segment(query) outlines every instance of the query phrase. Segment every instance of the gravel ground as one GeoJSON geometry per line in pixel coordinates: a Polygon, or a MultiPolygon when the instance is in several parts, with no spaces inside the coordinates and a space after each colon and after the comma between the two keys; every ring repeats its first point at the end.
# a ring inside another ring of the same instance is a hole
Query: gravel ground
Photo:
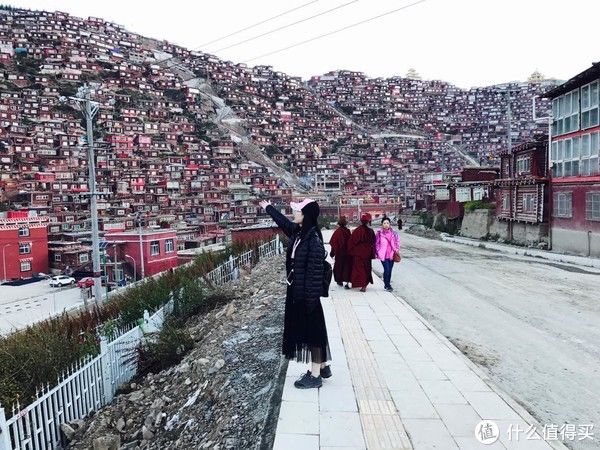
{"type": "Polygon", "coordinates": [[[283,281],[284,271],[284,256],[277,256],[261,263],[230,286],[237,298],[222,308],[190,321],[189,329],[197,343],[180,364],[156,374],[151,374],[129,386],[130,392],[118,396],[112,404],[98,412],[84,423],[73,424],[73,428],[80,427],[68,448],[73,450],[94,449],[239,449],[272,448],[279,405],[287,364],[280,354],[282,334],[285,291],[283,281]]]}
{"type": "Polygon", "coordinates": [[[422,225],[414,225],[404,229],[404,233],[410,234],[418,236],[432,239],[441,240],[441,233],[433,229],[427,228],[422,225]]]}

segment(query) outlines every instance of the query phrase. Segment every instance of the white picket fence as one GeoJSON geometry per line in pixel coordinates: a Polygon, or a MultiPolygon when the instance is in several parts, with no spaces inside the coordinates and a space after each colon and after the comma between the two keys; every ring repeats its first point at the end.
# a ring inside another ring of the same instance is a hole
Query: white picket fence
{"type": "MultiPolygon", "coordinates": [[[[13,406],[11,417],[7,419],[5,409],[0,406],[0,450],[46,450],[62,448],[63,442],[60,429],[60,425],[83,418],[111,402],[117,390],[133,378],[137,372],[136,350],[143,340],[145,334],[161,330],[166,317],[173,311],[173,299],[151,315],[146,310],[139,324],[128,330],[121,330],[117,337],[111,340],[106,337],[100,337],[100,354],[95,357],[86,357],[60,377],[58,384],[54,388],[47,387],[38,393],[36,400],[24,408],[17,404],[13,406]]],[[[274,256],[283,250],[278,235],[275,239],[237,257],[233,257],[210,272],[206,276],[214,285],[219,286],[238,278],[240,273],[240,268],[254,266],[260,259],[274,256]]]]}
{"type": "Polygon", "coordinates": [[[257,249],[246,252],[237,257],[231,257],[228,261],[206,274],[206,278],[215,286],[220,286],[231,281],[239,278],[240,274],[240,268],[249,267],[253,266],[258,260],[278,254],[281,250],[280,247],[281,245],[278,234],[275,239],[259,246],[257,249]]]}

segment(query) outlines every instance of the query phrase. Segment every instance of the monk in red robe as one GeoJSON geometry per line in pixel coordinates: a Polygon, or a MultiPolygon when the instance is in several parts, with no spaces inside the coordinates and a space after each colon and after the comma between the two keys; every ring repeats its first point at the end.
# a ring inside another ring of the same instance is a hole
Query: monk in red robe
{"type": "Polygon", "coordinates": [[[373,284],[372,271],[372,260],[375,256],[375,233],[369,226],[372,219],[371,214],[367,213],[361,216],[361,224],[352,232],[349,244],[349,252],[353,259],[352,263],[351,282],[353,288],[361,287],[361,292],[365,292],[366,288],[369,283],[373,284]]]}
{"type": "Polygon", "coordinates": [[[351,236],[351,232],[347,227],[347,220],[345,216],[341,216],[338,222],[338,227],[333,234],[330,240],[331,249],[330,256],[335,259],[333,270],[333,275],[336,282],[339,286],[343,286],[344,281],[346,284],[345,288],[350,289],[349,283],[351,278],[352,257],[348,253],[348,244],[351,236]]]}

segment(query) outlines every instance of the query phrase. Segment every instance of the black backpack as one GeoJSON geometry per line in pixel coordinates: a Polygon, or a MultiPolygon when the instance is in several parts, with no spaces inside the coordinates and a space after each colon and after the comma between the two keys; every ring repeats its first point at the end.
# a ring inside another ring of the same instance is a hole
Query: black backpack
{"type": "MultiPolygon", "coordinates": [[[[321,293],[321,297],[329,297],[329,289],[333,275],[333,271],[332,266],[327,260],[327,251],[325,251],[323,266],[323,275],[321,293]]],[[[322,240],[323,244],[324,246],[324,242],[322,240]]]]}

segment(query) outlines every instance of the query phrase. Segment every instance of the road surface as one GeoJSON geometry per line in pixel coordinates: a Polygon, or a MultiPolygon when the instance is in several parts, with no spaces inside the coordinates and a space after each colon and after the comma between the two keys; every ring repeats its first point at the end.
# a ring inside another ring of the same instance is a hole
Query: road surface
{"type": "MultiPolygon", "coordinates": [[[[392,284],[397,294],[401,296],[470,358],[485,369],[492,379],[543,424],[594,424],[595,441],[572,443],[573,448],[600,448],[600,271],[528,257],[513,256],[473,247],[427,239],[401,233],[403,261],[394,267],[392,284]]],[[[376,271],[381,272],[380,262],[374,261],[376,271]]]]}
{"type": "Polygon", "coordinates": [[[0,335],[4,335],[10,332],[27,326],[70,309],[83,305],[80,289],[76,287],[54,288],[49,286],[49,280],[41,281],[20,286],[0,285],[0,335]]]}

